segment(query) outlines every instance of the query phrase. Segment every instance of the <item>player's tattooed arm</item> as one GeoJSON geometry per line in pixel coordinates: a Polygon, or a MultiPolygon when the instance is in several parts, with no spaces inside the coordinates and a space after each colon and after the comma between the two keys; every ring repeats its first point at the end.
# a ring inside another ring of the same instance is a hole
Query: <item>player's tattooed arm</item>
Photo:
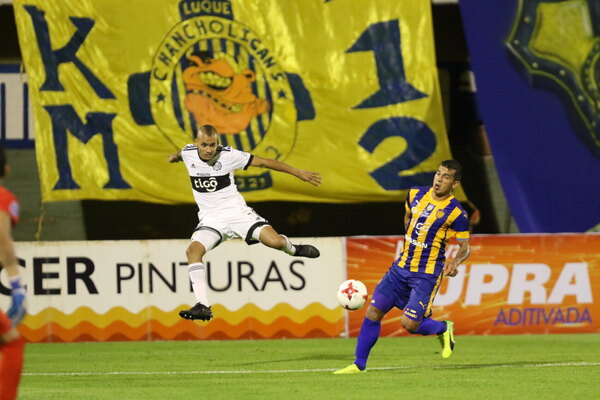
{"type": "Polygon", "coordinates": [[[298,178],[315,186],[319,186],[322,182],[322,179],[319,172],[316,172],[304,170],[300,170],[280,161],[261,157],[257,156],[253,156],[251,166],[262,167],[290,174],[298,178]]]}
{"type": "Polygon", "coordinates": [[[470,253],[470,239],[458,240],[459,248],[455,258],[446,261],[443,271],[444,275],[452,277],[456,276],[458,272],[457,267],[463,262],[467,259],[470,253]]]}
{"type": "Polygon", "coordinates": [[[171,163],[179,162],[182,161],[181,153],[179,150],[179,152],[171,154],[168,157],[168,161],[171,163]]]}

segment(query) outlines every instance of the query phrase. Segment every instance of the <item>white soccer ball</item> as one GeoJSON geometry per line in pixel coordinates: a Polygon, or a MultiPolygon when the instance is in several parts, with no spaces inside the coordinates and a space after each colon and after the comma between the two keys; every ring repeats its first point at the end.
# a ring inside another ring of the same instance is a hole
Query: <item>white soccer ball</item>
{"type": "Polygon", "coordinates": [[[344,282],[338,287],[337,294],[338,301],[341,306],[348,310],[358,310],[364,305],[368,297],[367,287],[360,281],[351,279],[344,282]]]}

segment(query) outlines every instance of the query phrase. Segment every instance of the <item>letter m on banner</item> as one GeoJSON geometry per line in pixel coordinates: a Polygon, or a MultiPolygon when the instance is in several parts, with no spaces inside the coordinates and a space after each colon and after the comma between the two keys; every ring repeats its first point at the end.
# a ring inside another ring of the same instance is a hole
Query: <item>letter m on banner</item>
{"type": "Polygon", "coordinates": [[[67,130],[83,143],[87,143],[95,134],[100,134],[103,139],[104,156],[107,162],[109,173],[109,182],[103,187],[118,189],[130,188],[129,184],[123,180],[120,172],[117,148],[113,140],[112,121],[117,114],[99,113],[88,113],[86,125],[80,120],[72,106],[68,105],[48,106],[44,107],[51,116],[57,164],[59,172],[59,179],[53,189],[78,189],[79,185],[73,180],[68,155],[67,130]]]}

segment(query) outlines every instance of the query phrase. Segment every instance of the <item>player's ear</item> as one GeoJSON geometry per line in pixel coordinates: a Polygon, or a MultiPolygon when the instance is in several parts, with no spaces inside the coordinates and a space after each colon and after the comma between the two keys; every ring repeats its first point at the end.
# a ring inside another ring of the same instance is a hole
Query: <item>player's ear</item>
{"type": "Polygon", "coordinates": [[[452,185],[452,189],[455,189],[460,183],[460,181],[456,180],[455,180],[452,185]]]}

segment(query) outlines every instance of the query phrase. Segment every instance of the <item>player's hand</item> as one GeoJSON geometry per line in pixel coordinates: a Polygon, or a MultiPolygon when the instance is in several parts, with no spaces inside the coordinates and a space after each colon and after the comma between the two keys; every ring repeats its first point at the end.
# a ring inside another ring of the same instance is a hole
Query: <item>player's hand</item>
{"type": "Polygon", "coordinates": [[[300,170],[298,173],[298,177],[302,180],[311,184],[314,186],[318,186],[322,183],[322,179],[319,172],[314,172],[310,171],[300,170]]]}
{"type": "Polygon", "coordinates": [[[15,287],[13,286],[11,294],[11,304],[7,312],[7,316],[11,321],[13,327],[19,324],[25,316],[26,313],[25,306],[26,288],[19,284],[15,287]]]}
{"type": "Polygon", "coordinates": [[[453,277],[457,275],[458,271],[458,264],[455,259],[454,259],[447,261],[445,265],[443,270],[443,274],[446,276],[453,277]]]}

